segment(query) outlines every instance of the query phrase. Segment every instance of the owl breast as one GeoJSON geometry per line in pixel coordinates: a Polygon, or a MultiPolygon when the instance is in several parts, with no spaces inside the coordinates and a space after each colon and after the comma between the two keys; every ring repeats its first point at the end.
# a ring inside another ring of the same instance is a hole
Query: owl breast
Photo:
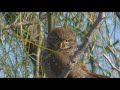
{"type": "Polygon", "coordinates": [[[47,77],[52,78],[58,77],[62,72],[65,68],[67,64],[68,66],[70,58],[68,55],[67,55],[60,53],[62,54],[58,53],[54,53],[50,51],[44,51],[44,52],[43,56],[47,56],[46,57],[42,57],[42,63],[43,69],[45,72],[47,76],[47,77]]]}

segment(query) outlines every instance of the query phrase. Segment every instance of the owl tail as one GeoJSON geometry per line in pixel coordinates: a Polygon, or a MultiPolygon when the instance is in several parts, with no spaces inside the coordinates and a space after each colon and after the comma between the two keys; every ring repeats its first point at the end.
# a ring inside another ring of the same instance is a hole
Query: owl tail
{"type": "Polygon", "coordinates": [[[100,75],[93,73],[88,73],[88,77],[85,78],[110,78],[110,77],[102,75],[100,75]]]}

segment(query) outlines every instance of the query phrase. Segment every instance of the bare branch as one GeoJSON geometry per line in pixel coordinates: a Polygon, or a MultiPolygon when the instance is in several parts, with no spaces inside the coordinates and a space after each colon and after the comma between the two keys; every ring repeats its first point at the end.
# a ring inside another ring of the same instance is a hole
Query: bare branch
{"type": "Polygon", "coordinates": [[[117,67],[116,69],[115,65],[111,62],[112,61],[108,58],[110,57],[106,57],[108,56],[104,54],[103,55],[110,64],[114,70],[118,71],[119,73],[120,71],[117,67]]]}
{"type": "Polygon", "coordinates": [[[48,24],[48,34],[54,27],[54,20],[53,13],[51,12],[47,12],[48,24]]]}
{"type": "MultiPolygon", "coordinates": [[[[34,74],[36,78],[39,78],[40,77],[39,73],[40,75],[39,71],[40,73],[40,56],[41,50],[38,46],[37,48],[37,52],[35,53],[36,55],[36,64],[34,68],[35,68],[35,73],[34,74]]],[[[40,24],[38,30],[37,28],[39,36],[37,38],[38,42],[36,42],[40,45],[42,45],[42,39],[43,41],[42,32],[41,28],[42,28],[41,22],[39,22],[40,24]]]]}
{"type": "Polygon", "coordinates": [[[79,49],[76,51],[71,60],[69,65],[64,69],[62,73],[59,77],[60,78],[64,77],[65,78],[66,78],[75,65],[76,62],[77,64],[78,58],[82,53],[84,53],[85,50],[88,46],[90,42],[91,38],[96,32],[95,28],[96,28],[102,19],[102,16],[103,12],[99,12],[98,17],[91,27],[87,35],[86,36],[86,37],[83,42],[79,49]]]}

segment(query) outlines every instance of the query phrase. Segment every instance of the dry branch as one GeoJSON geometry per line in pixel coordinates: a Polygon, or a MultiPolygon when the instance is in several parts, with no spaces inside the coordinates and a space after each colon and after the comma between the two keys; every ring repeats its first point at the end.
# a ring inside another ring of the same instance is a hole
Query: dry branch
{"type": "Polygon", "coordinates": [[[110,64],[112,67],[112,69],[116,70],[116,71],[120,72],[120,70],[117,68],[115,66],[108,57],[104,54],[103,55],[110,64]]]}

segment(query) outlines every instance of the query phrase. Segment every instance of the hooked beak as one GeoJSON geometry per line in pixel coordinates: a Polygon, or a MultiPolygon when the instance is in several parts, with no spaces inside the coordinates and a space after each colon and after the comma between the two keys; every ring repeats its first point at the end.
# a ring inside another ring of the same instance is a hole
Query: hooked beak
{"type": "Polygon", "coordinates": [[[70,48],[69,42],[65,41],[64,41],[60,43],[60,49],[66,49],[70,48]]]}

